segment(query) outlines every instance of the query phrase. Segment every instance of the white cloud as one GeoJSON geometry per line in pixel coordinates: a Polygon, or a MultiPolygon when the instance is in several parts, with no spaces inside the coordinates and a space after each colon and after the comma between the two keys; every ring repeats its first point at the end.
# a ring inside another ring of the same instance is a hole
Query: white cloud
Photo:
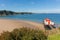
{"type": "Polygon", "coordinates": [[[31,2],[31,4],[35,4],[35,2],[31,2]]]}
{"type": "Polygon", "coordinates": [[[56,0],[54,1],[60,2],[60,0],[56,0]]]}
{"type": "Polygon", "coordinates": [[[49,10],[29,10],[29,12],[38,13],[60,13],[60,9],[53,9],[49,10]]]}
{"type": "Polygon", "coordinates": [[[6,5],[4,4],[0,4],[0,6],[4,7],[6,5]]]}

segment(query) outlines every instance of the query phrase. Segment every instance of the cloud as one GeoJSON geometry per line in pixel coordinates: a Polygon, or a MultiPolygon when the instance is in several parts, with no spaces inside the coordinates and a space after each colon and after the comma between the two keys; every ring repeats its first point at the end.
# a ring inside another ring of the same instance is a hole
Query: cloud
{"type": "Polygon", "coordinates": [[[60,1],[60,0],[56,0],[54,0],[58,2],[59,1],[60,1]]]}
{"type": "Polygon", "coordinates": [[[29,12],[38,13],[60,13],[60,9],[52,9],[48,10],[29,10],[29,12]]]}
{"type": "Polygon", "coordinates": [[[4,4],[0,4],[1,7],[4,7],[6,5],[4,4]]]}
{"type": "Polygon", "coordinates": [[[31,4],[35,4],[35,2],[31,2],[31,4]]]}

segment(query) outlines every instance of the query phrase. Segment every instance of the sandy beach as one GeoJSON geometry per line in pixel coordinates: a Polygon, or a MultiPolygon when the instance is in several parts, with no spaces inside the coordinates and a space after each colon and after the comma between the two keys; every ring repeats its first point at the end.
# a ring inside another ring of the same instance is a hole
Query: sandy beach
{"type": "Polygon", "coordinates": [[[16,28],[29,27],[27,28],[39,29],[44,30],[43,24],[38,23],[29,21],[17,20],[4,19],[0,19],[0,33],[2,33],[4,31],[9,31],[9,32],[16,28]]]}

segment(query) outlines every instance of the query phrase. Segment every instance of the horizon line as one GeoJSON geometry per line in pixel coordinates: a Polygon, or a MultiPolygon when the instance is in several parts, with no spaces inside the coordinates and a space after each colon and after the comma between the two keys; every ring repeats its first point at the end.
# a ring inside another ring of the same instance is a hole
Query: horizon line
{"type": "MultiPolygon", "coordinates": [[[[45,12],[39,12],[27,11],[17,11],[9,10],[5,10],[7,11],[19,12],[26,12],[37,13],[47,13],[45,14],[50,13],[60,13],[60,12],[47,12],[49,11],[45,12]]],[[[4,11],[4,10],[0,10],[0,11],[4,11]]]]}

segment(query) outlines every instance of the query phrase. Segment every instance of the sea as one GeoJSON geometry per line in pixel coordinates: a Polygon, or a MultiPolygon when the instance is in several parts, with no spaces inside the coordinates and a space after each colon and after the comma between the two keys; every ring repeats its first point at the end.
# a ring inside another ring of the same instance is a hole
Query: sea
{"type": "Polygon", "coordinates": [[[21,15],[23,14],[12,15],[4,16],[0,16],[0,18],[11,19],[24,20],[32,21],[42,23],[45,18],[49,18],[51,20],[56,24],[60,24],[60,14],[58,13],[33,13],[31,14],[27,14],[21,15]]]}

